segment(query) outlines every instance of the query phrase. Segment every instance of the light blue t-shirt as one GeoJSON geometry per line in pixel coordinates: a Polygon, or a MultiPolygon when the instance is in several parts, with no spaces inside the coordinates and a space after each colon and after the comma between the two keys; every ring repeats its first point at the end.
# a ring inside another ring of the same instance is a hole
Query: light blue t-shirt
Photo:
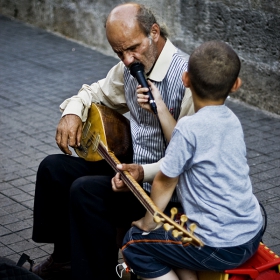
{"type": "Polygon", "coordinates": [[[258,201],[252,192],[252,187],[249,175],[249,169],[246,158],[246,150],[242,128],[238,119],[228,107],[222,106],[208,106],[201,109],[192,116],[186,116],[179,121],[175,128],[164,158],[161,164],[161,171],[168,177],[175,177],[180,175],[177,190],[177,194],[189,219],[188,224],[195,222],[198,227],[194,233],[207,245],[214,247],[228,247],[240,245],[252,239],[262,227],[262,217],[258,201]]]}

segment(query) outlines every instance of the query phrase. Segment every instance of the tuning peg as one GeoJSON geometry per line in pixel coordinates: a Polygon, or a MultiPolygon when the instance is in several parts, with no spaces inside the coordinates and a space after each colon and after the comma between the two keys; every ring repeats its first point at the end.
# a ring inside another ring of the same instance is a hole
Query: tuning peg
{"type": "Polygon", "coordinates": [[[158,217],[160,216],[154,216],[154,221],[159,224],[160,223],[165,221],[165,219],[163,218],[158,217]]]}
{"type": "Polygon", "coordinates": [[[173,221],[175,216],[178,212],[178,209],[176,207],[172,207],[170,211],[171,213],[171,218],[173,221]]]}
{"type": "Polygon", "coordinates": [[[176,238],[184,234],[183,233],[182,231],[179,231],[175,229],[175,230],[172,231],[172,235],[176,238]]]}
{"type": "Polygon", "coordinates": [[[183,216],[182,214],[180,218],[181,224],[182,228],[187,221],[188,221],[188,217],[187,216],[183,214],[183,216]]]}
{"type": "Polygon", "coordinates": [[[190,231],[192,235],[193,233],[197,227],[198,226],[194,223],[193,222],[190,226],[190,231]]]}
{"type": "Polygon", "coordinates": [[[192,238],[184,237],[182,238],[181,239],[182,243],[192,242],[190,241],[194,240],[192,238]]]}
{"type": "Polygon", "coordinates": [[[166,231],[168,231],[174,228],[174,226],[169,225],[171,224],[165,223],[163,226],[166,231]]]}

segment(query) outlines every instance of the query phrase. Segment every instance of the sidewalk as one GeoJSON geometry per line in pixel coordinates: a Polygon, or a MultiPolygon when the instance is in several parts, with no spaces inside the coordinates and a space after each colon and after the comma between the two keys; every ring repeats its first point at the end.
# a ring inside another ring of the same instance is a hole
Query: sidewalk
{"type": "MultiPolygon", "coordinates": [[[[47,244],[36,244],[31,240],[32,226],[32,213],[36,173],[39,164],[46,155],[60,152],[54,139],[56,126],[60,118],[59,105],[65,99],[77,93],[82,84],[89,84],[103,77],[111,67],[118,61],[114,58],[110,57],[76,43],[57,36],[40,29],[0,16],[0,143],[0,249],[0,257],[5,257],[17,263],[20,255],[24,252],[37,261],[44,259],[52,250],[52,246],[47,244]]],[[[265,207],[268,217],[268,224],[263,240],[266,245],[280,256],[280,118],[237,102],[230,100],[226,103],[239,117],[243,126],[248,153],[248,160],[254,192],[259,200],[265,207]]]]}

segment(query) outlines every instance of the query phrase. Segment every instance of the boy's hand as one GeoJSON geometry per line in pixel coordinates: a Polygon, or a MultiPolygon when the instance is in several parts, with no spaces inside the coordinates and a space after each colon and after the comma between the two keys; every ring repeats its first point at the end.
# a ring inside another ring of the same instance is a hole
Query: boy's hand
{"type": "MultiPolygon", "coordinates": [[[[142,230],[146,232],[149,232],[154,230],[160,226],[162,225],[157,226],[159,225],[152,220],[154,219],[148,218],[147,217],[147,213],[146,216],[137,221],[132,222],[132,226],[135,226],[142,230]]],[[[150,217],[153,217],[150,215],[149,213],[150,217]]]]}
{"type": "MultiPolygon", "coordinates": [[[[137,101],[142,108],[152,112],[149,102],[149,97],[146,93],[150,89],[146,88],[142,88],[140,84],[137,88],[137,101]]],[[[148,83],[150,87],[151,91],[155,101],[156,105],[159,106],[160,102],[163,102],[159,91],[155,85],[150,81],[148,79],[148,83]]]]}

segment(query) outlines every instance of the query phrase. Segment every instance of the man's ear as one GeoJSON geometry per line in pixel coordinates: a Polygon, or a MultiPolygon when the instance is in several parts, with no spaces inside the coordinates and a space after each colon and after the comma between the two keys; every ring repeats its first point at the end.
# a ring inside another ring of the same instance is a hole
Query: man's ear
{"type": "Polygon", "coordinates": [[[235,82],[233,86],[234,87],[232,87],[230,92],[234,92],[238,90],[241,86],[242,85],[242,81],[241,78],[238,77],[235,82]]]}
{"type": "Polygon", "coordinates": [[[154,23],[151,28],[150,33],[150,35],[154,42],[157,42],[159,40],[160,34],[160,28],[158,24],[154,23]]]}
{"type": "Polygon", "coordinates": [[[183,72],[182,76],[182,80],[185,87],[189,88],[190,86],[190,80],[188,72],[183,72]]]}

